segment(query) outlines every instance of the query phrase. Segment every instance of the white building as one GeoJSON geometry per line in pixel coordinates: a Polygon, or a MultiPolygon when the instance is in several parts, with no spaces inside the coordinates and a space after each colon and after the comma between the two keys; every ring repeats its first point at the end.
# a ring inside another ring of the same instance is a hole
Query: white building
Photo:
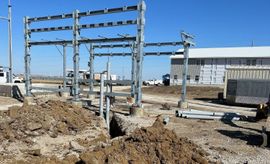
{"type": "MultiPolygon", "coordinates": [[[[270,46],[266,46],[264,47],[240,47],[218,48],[198,48],[190,49],[189,56],[189,72],[187,77],[188,83],[195,84],[223,84],[225,80],[225,74],[226,68],[233,67],[241,66],[264,67],[270,67],[270,46]]],[[[171,83],[176,84],[181,84],[182,80],[183,60],[183,55],[177,55],[175,56],[171,56],[171,83]]]]}

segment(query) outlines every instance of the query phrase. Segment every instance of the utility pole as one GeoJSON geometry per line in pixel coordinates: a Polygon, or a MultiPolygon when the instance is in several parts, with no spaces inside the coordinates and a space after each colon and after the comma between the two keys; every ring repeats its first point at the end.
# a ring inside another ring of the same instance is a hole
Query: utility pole
{"type": "Polygon", "coordinates": [[[8,39],[9,37],[8,45],[9,49],[8,47],[9,55],[9,83],[12,83],[13,81],[13,64],[12,60],[13,62],[12,55],[12,11],[11,0],[9,0],[8,7],[8,39]]]}
{"type": "Polygon", "coordinates": [[[12,11],[11,0],[9,0],[8,3],[8,17],[6,17],[0,16],[0,19],[8,21],[8,51],[9,67],[8,65],[9,71],[9,75],[8,82],[11,83],[12,83],[13,79],[13,74],[12,57],[12,11]]]}

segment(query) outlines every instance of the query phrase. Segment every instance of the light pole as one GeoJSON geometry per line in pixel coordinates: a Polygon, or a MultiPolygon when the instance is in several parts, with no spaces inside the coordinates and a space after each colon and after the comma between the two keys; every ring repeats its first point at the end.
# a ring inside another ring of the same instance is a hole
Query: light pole
{"type": "Polygon", "coordinates": [[[8,21],[8,50],[9,66],[9,77],[8,82],[11,83],[12,83],[13,79],[13,73],[12,52],[12,11],[11,0],[9,0],[8,3],[8,17],[2,17],[1,15],[0,19],[8,21]]]}

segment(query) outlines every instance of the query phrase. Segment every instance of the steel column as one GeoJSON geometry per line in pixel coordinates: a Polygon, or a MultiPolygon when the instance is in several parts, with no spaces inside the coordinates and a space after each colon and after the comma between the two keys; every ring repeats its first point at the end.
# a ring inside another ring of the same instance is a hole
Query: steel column
{"type": "Polygon", "coordinates": [[[11,2],[10,0],[9,0],[8,9],[8,29],[9,41],[8,45],[9,43],[9,49],[8,47],[9,53],[9,81],[8,79],[9,83],[11,83],[13,82],[13,61],[12,57],[13,59],[12,54],[12,12],[11,7],[12,9],[11,2]]]}
{"type": "MultiPolygon", "coordinates": [[[[111,65],[109,60],[108,58],[107,67],[107,74],[106,74],[108,82],[110,79],[111,81],[110,75],[111,77],[111,73],[110,69],[111,65]]],[[[106,92],[110,92],[109,89],[110,91],[110,86],[109,88],[110,84],[108,83],[107,82],[106,88],[106,92]]]]}
{"type": "Polygon", "coordinates": [[[24,17],[24,31],[25,47],[25,58],[24,56],[25,64],[25,84],[26,96],[31,96],[31,87],[30,70],[30,47],[29,43],[30,33],[28,31],[30,23],[29,24],[28,17],[24,17]]]}
{"type": "Polygon", "coordinates": [[[89,60],[89,93],[93,92],[94,88],[94,81],[93,83],[94,77],[94,50],[92,42],[90,45],[89,60]]]}
{"type": "Polygon", "coordinates": [[[181,101],[182,103],[186,102],[186,85],[188,70],[188,65],[189,53],[189,49],[190,45],[188,44],[184,44],[184,58],[183,62],[184,68],[182,76],[182,81],[181,96],[181,101]]]}
{"type": "Polygon", "coordinates": [[[106,96],[106,122],[108,130],[109,130],[110,126],[110,96],[106,96]]]}
{"type": "MultiPolygon", "coordinates": [[[[110,106],[110,96],[108,95],[106,95],[106,123],[109,130],[109,122],[110,106]]],[[[107,67],[107,80],[111,80],[110,75],[111,77],[110,62],[108,58],[107,67]]],[[[113,85],[108,83],[106,85],[106,93],[108,93],[112,91],[110,87],[110,85],[113,85]]]]}
{"type": "Polygon", "coordinates": [[[184,68],[182,76],[182,83],[181,98],[179,104],[180,107],[183,108],[188,108],[188,105],[186,101],[186,88],[187,82],[188,68],[189,52],[189,50],[190,46],[194,46],[195,45],[192,40],[195,38],[191,35],[187,33],[183,32],[181,32],[181,37],[183,42],[184,50],[184,60],[183,62],[184,68]]]}
{"type": "Polygon", "coordinates": [[[136,63],[137,61],[136,72],[137,75],[136,80],[136,92],[135,101],[137,105],[137,106],[141,107],[143,105],[141,104],[142,98],[142,73],[144,50],[144,39],[145,21],[145,17],[146,5],[144,1],[142,0],[139,5],[139,14],[137,31],[137,58],[136,63]]]}
{"type": "Polygon", "coordinates": [[[132,66],[131,70],[132,68],[131,73],[131,97],[134,98],[135,96],[135,90],[136,86],[135,88],[136,80],[136,53],[137,55],[136,49],[137,51],[136,47],[136,43],[134,42],[132,45],[132,66]]]}
{"type": "Polygon", "coordinates": [[[73,14],[74,21],[73,30],[73,48],[74,52],[73,56],[74,72],[73,88],[74,92],[74,101],[79,101],[79,81],[78,83],[79,75],[79,43],[78,41],[80,38],[79,30],[80,32],[79,25],[79,12],[77,9],[73,14]]]}
{"type": "Polygon", "coordinates": [[[103,74],[100,74],[100,92],[99,107],[99,112],[101,117],[104,117],[103,112],[103,106],[104,92],[104,78],[103,74]]]}
{"type": "Polygon", "coordinates": [[[63,46],[63,88],[66,89],[66,85],[67,81],[66,78],[67,80],[66,75],[66,49],[67,45],[65,43],[63,46]]]}

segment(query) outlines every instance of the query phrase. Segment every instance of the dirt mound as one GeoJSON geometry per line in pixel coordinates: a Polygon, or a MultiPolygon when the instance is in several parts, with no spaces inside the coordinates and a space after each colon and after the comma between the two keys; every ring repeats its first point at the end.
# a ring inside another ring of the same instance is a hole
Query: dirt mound
{"type": "Polygon", "coordinates": [[[87,111],[83,109],[77,107],[60,101],[48,101],[39,105],[34,105],[19,107],[15,107],[10,109],[7,116],[2,117],[0,124],[0,142],[7,140],[11,142],[17,140],[29,142],[28,138],[33,137],[40,136],[44,134],[47,134],[54,138],[58,136],[58,134],[65,134],[67,135],[76,134],[90,124],[91,120],[91,114],[87,111]]]}
{"type": "Polygon", "coordinates": [[[81,161],[79,162],[86,163],[209,163],[205,157],[206,153],[193,143],[185,138],[180,138],[172,131],[164,128],[161,117],[153,124],[152,127],[143,128],[135,130],[132,134],[128,136],[121,139],[116,139],[112,142],[111,146],[105,147],[101,147],[97,148],[93,151],[84,153],[80,155],[81,161]]]}

